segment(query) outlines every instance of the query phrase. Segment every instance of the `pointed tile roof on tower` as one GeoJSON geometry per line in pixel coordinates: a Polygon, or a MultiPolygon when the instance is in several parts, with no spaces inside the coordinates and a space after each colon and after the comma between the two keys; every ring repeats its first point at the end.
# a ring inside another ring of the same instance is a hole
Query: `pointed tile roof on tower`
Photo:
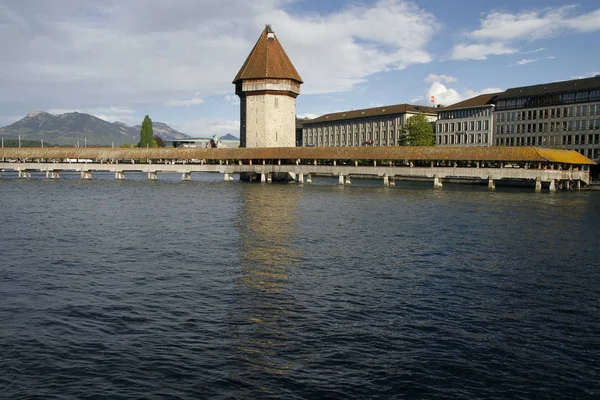
{"type": "Polygon", "coordinates": [[[241,80],[252,79],[262,79],[269,78],[290,79],[298,82],[303,83],[302,79],[291,62],[269,25],[267,25],[258,40],[251,52],[233,81],[234,84],[241,80]]]}

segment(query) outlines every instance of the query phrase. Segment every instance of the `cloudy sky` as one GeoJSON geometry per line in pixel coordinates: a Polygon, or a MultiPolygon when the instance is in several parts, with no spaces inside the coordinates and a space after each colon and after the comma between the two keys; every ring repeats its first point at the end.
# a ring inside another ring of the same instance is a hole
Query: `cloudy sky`
{"type": "Polygon", "coordinates": [[[15,122],[35,108],[57,114],[76,110],[132,125],[140,123],[146,114],[195,137],[239,132],[239,103],[231,83],[265,25],[269,23],[305,82],[297,102],[298,115],[313,117],[330,112],[402,103],[430,104],[431,94],[437,102],[448,105],[477,94],[520,86],[600,74],[600,3],[596,0],[569,2],[550,0],[505,0],[501,2],[474,0],[326,0],[0,0],[0,127],[15,122]]]}

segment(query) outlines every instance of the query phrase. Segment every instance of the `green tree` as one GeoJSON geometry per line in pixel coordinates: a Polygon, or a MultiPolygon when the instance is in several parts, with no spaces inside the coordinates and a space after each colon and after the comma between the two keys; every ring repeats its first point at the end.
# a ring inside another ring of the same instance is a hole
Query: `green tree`
{"type": "Polygon", "coordinates": [[[152,121],[148,115],[146,115],[142,123],[140,134],[140,141],[137,146],[141,148],[152,147],[158,147],[153,137],[153,132],[152,121]]]}
{"type": "Polygon", "coordinates": [[[401,145],[408,146],[435,146],[435,137],[432,125],[429,122],[424,114],[417,114],[409,118],[404,126],[401,145]]]}

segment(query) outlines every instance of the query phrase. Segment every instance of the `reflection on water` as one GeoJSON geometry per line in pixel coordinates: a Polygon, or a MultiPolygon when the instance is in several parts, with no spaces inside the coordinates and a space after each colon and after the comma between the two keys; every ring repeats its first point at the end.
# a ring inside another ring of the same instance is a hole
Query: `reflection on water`
{"type": "MultiPolygon", "coordinates": [[[[236,353],[247,367],[234,378],[243,381],[249,380],[253,375],[268,374],[285,374],[294,366],[284,355],[284,351],[289,345],[288,335],[293,329],[290,313],[294,308],[294,301],[287,291],[290,270],[299,264],[300,252],[297,246],[298,219],[297,212],[298,193],[283,185],[268,185],[246,184],[242,194],[242,203],[239,216],[240,244],[240,264],[242,275],[239,287],[240,311],[234,315],[234,332],[236,353]]],[[[268,387],[261,388],[268,392],[268,387]]]]}

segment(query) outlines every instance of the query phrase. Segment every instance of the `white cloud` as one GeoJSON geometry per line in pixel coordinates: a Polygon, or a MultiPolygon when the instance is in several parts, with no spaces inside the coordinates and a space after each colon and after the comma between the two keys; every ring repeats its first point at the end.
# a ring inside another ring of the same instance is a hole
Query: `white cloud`
{"type": "Polygon", "coordinates": [[[515,64],[508,65],[509,67],[513,67],[523,65],[531,64],[539,61],[555,59],[555,57],[554,56],[550,56],[548,57],[547,57],[539,59],[522,59],[515,62],[515,64]]]}
{"type": "Polygon", "coordinates": [[[166,105],[171,106],[182,106],[189,107],[189,106],[202,104],[206,101],[200,98],[190,98],[192,99],[180,100],[170,100],[166,102],[166,105]]]}
{"type": "Polygon", "coordinates": [[[503,90],[503,89],[496,87],[492,87],[490,88],[486,88],[482,90],[476,91],[467,89],[466,91],[465,89],[465,98],[463,99],[468,99],[474,97],[484,94],[496,93],[504,91],[503,90]]]}
{"type": "Polygon", "coordinates": [[[536,62],[537,61],[539,61],[535,59],[522,59],[518,61],[517,60],[516,64],[521,65],[523,65],[536,62]]]}
{"type": "Polygon", "coordinates": [[[298,118],[306,118],[313,119],[325,114],[327,113],[318,114],[312,113],[305,113],[302,115],[298,115],[298,118]]]}
{"type": "Polygon", "coordinates": [[[453,83],[457,82],[457,79],[451,76],[443,75],[430,74],[423,80],[428,83],[439,82],[453,83]]]}
{"type": "Polygon", "coordinates": [[[293,0],[226,0],[216,3],[192,0],[178,0],[176,6],[163,0],[103,0],[80,0],[75,4],[67,0],[33,0],[25,2],[5,2],[0,8],[0,45],[3,88],[0,92],[0,105],[14,103],[14,93],[18,93],[22,104],[34,103],[41,108],[88,108],[98,104],[109,104],[117,99],[138,109],[152,105],[188,106],[202,104],[202,99],[224,95],[232,90],[231,82],[267,22],[274,21],[273,27],[283,46],[306,83],[302,89],[303,93],[323,93],[349,90],[372,74],[432,61],[425,47],[441,25],[432,14],[405,0],[384,0],[347,6],[328,14],[299,14],[286,11],[286,6],[293,0]]]}
{"type": "Polygon", "coordinates": [[[240,124],[239,121],[220,119],[198,119],[182,122],[184,123],[177,123],[170,125],[175,129],[181,132],[184,132],[190,136],[199,138],[204,137],[212,137],[213,134],[217,134],[219,137],[228,133],[232,134],[235,136],[239,137],[240,124]]]}
{"type": "MultiPolygon", "coordinates": [[[[466,36],[474,43],[462,43],[455,46],[453,50],[452,58],[459,60],[473,59],[480,60],[486,59],[488,55],[510,54],[515,53],[514,42],[526,40],[531,42],[540,39],[558,36],[568,32],[580,33],[600,31],[600,9],[587,13],[575,14],[576,7],[570,5],[557,8],[545,8],[541,10],[535,10],[518,13],[512,13],[504,11],[493,11],[485,15],[481,20],[480,28],[471,32],[466,36]]],[[[544,48],[540,48],[533,51],[522,53],[526,54],[547,50],[544,48]]]]}
{"type": "Polygon", "coordinates": [[[575,30],[579,32],[594,32],[600,30],[600,8],[590,13],[571,18],[564,21],[565,26],[571,29],[575,30]]]}
{"type": "Polygon", "coordinates": [[[508,12],[496,11],[489,13],[481,21],[481,28],[471,33],[471,36],[479,40],[504,41],[514,40],[523,38],[534,39],[538,39],[544,37],[554,36],[564,27],[563,22],[572,6],[567,6],[556,9],[547,9],[543,11],[530,11],[514,14],[508,12]]]}
{"type": "Polygon", "coordinates": [[[483,60],[487,59],[489,55],[495,55],[512,54],[517,52],[518,50],[500,42],[493,42],[495,43],[483,44],[457,44],[453,49],[452,58],[456,60],[466,60],[470,59],[479,60],[483,60]]]}
{"type": "Polygon", "coordinates": [[[429,89],[426,91],[425,98],[429,103],[425,102],[420,102],[423,104],[431,105],[430,98],[434,95],[435,104],[442,104],[446,105],[453,104],[461,100],[462,100],[462,96],[454,89],[447,87],[443,84],[439,82],[433,82],[429,89]]]}
{"type": "Polygon", "coordinates": [[[546,48],[539,48],[531,51],[521,52],[521,54],[529,54],[545,51],[549,50],[546,48]]]}
{"type": "Polygon", "coordinates": [[[447,84],[458,82],[455,78],[444,75],[436,75],[430,74],[423,80],[427,83],[432,83],[426,90],[423,96],[411,99],[411,103],[432,106],[431,97],[434,95],[435,105],[442,104],[447,106],[478,95],[488,93],[502,92],[501,88],[488,88],[478,91],[467,89],[460,90],[452,88],[443,83],[444,80],[447,84]]]}
{"type": "Polygon", "coordinates": [[[224,98],[224,100],[228,103],[232,105],[236,105],[236,106],[240,104],[240,98],[236,95],[225,95],[224,98]]]}
{"type": "Polygon", "coordinates": [[[582,75],[572,76],[571,79],[583,79],[598,76],[600,75],[600,71],[596,71],[598,72],[592,72],[586,73],[582,75]]]}

